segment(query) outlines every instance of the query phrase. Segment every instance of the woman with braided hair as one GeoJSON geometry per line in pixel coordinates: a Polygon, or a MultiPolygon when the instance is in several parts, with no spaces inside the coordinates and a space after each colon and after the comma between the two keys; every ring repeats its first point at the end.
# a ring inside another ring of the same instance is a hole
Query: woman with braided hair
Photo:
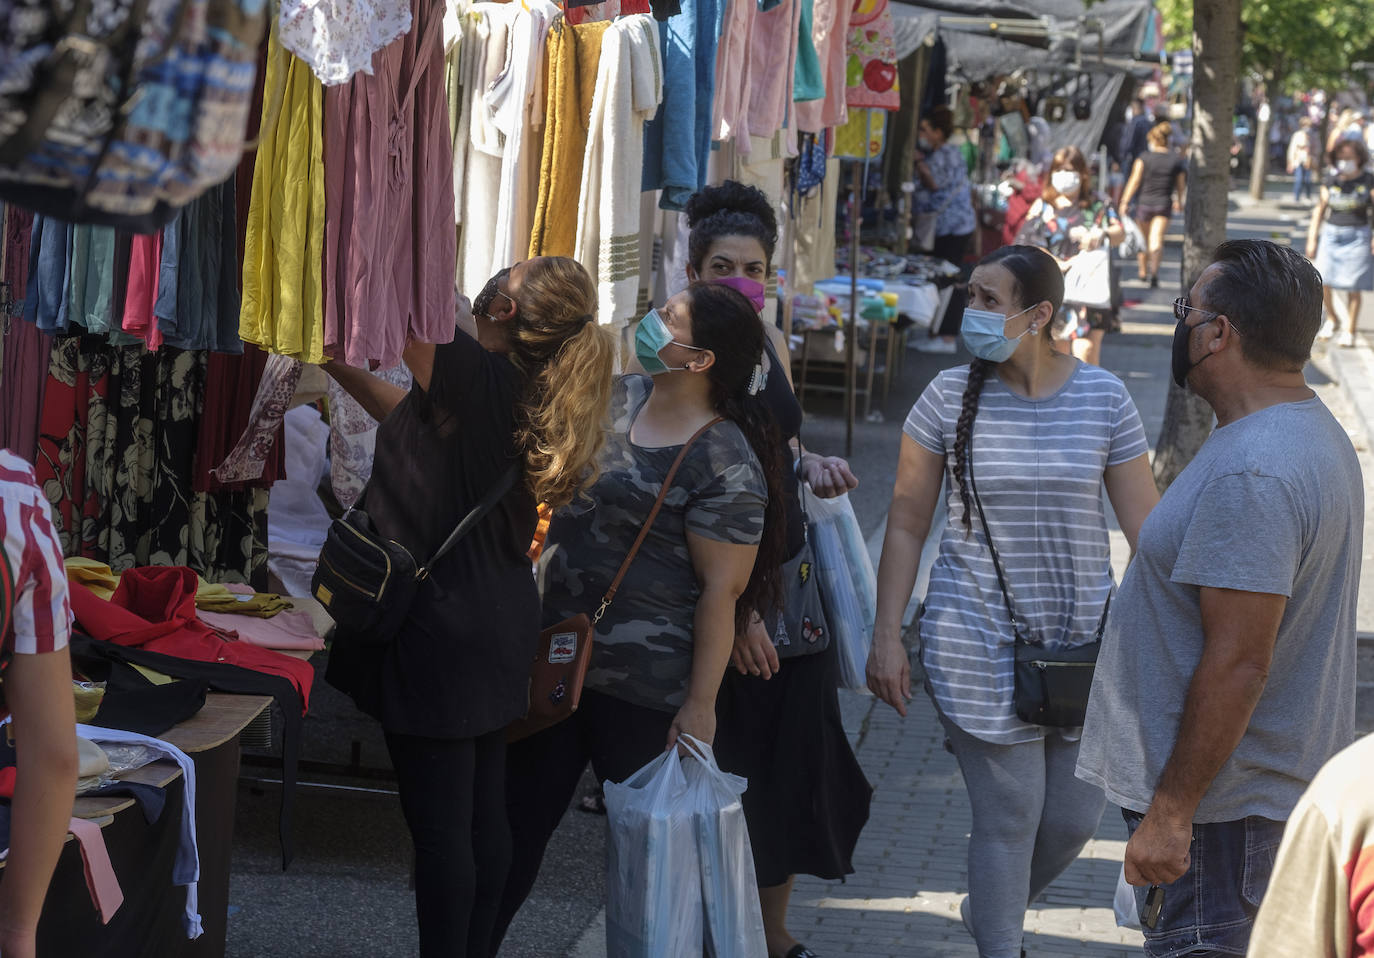
{"type": "Polygon", "coordinates": [[[1158,499],[1139,415],[1123,383],[1114,374],[1056,351],[1048,333],[1065,291],[1056,259],[1037,247],[1008,245],[985,257],[972,274],[961,336],[975,358],[968,367],[943,370],[925,390],[906,420],[878,578],[877,620],[868,665],[868,687],[904,716],[911,696],[909,662],[901,642],[901,618],[915,584],[921,554],[944,478],[948,478],[948,516],[919,621],[920,653],[928,690],[965,779],[973,817],[968,854],[969,893],[960,910],[983,958],[1017,958],[1026,909],[1071,862],[1096,830],[1105,801],[1102,791],[1074,778],[1080,729],[1043,727],[1020,721],[1013,708],[1014,633],[975,498],[981,503],[1022,631],[1056,650],[1094,642],[1114,585],[1107,524],[1101,494],[1103,483],[1132,550],[1141,524],[1158,499]]]}
{"type": "MultiPolygon", "coordinates": [[[[838,702],[836,650],[815,635],[787,635],[786,616],[770,616],[756,609],[735,637],[732,661],[717,699],[720,728],[716,751],[723,768],[747,777],[750,785],[743,797],[770,958],[809,958],[815,954],[787,930],[787,915],[795,874],[809,874],[832,881],[852,873],[851,855],[868,817],[871,789],[846,738],[838,702]]],[[[731,180],[694,193],[685,207],[689,225],[687,280],[733,285],[761,311],[778,229],[771,202],[761,190],[731,180]]],[[[764,330],[769,373],[756,401],[778,422],[778,455],[793,467],[784,471],[782,484],[787,550],[782,559],[791,561],[806,545],[805,521],[799,496],[802,481],[821,499],[841,495],[858,485],[845,460],[805,450],[799,441],[803,412],[792,388],[786,338],[778,327],[754,317],[745,321],[764,330]]]]}

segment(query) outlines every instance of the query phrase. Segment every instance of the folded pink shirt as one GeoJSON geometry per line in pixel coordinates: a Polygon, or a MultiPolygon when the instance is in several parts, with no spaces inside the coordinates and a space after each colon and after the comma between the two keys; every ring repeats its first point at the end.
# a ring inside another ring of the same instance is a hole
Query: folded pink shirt
{"type": "Polygon", "coordinates": [[[317,635],[310,613],[301,611],[284,611],[266,619],[249,616],[197,610],[197,618],[222,633],[235,635],[239,641],[270,649],[318,651],[324,648],[324,641],[317,635]]]}

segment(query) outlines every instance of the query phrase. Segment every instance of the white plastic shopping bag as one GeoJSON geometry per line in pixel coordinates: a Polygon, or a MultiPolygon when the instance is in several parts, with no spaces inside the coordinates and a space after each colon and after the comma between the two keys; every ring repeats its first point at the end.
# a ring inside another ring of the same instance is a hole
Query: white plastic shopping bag
{"type": "Polygon", "coordinates": [[[1114,897],[1114,916],[1118,926],[1141,930],[1141,924],[1134,889],[1125,881],[1124,864],[1119,875],[1114,897]]]}
{"type": "Polygon", "coordinates": [[[858,691],[867,691],[865,670],[876,613],[876,577],[864,537],[847,494],[827,499],[818,498],[804,485],[805,507],[811,526],[811,535],[827,624],[837,648],[840,686],[858,691]]]}
{"type": "Polygon", "coordinates": [[[607,958],[661,958],[665,956],[700,956],[703,948],[703,912],[701,894],[701,866],[686,777],[676,749],[656,757],[623,783],[604,782],[609,832],[608,855],[607,958]]]}
{"type": "Polygon", "coordinates": [[[683,764],[689,805],[692,809],[701,864],[701,894],[704,905],[706,954],[715,958],[767,955],[767,948],[752,853],[741,798],[748,785],[744,778],[720,770],[710,746],[689,735],[681,736],[691,755],[683,764]]]}

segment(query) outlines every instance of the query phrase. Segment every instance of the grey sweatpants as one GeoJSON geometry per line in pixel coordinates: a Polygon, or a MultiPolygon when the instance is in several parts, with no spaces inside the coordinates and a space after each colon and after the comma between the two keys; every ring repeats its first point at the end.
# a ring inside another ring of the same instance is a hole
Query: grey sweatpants
{"type": "MultiPolygon", "coordinates": [[[[1053,732],[1042,740],[1012,745],[992,744],[970,735],[940,715],[966,783],[972,812],[972,826],[968,853],[969,911],[980,958],[1020,958],[1026,908],[1073,862],[1084,845],[1096,833],[1105,805],[1104,792],[1074,776],[1078,745],[1053,732]]],[[[1103,905],[1110,899],[1111,889],[1103,889],[1103,905]]]]}

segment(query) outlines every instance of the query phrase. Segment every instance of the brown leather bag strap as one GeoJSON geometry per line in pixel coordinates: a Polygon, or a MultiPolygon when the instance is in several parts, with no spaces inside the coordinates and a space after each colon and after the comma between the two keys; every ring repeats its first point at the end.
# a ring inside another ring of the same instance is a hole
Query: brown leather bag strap
{"type": "Polygon", "coordinates": [[[657,497],[640,530],[637,537],[622,563],[593,617],[593,623],[599,622],[613,600],[631,564],[644,541],[664,502],[676,475],[691,448],[704,433],[715,425],[723,421],[722,417],[716,417],[696,431],[683,446],[665,476],[657,497]]]}

